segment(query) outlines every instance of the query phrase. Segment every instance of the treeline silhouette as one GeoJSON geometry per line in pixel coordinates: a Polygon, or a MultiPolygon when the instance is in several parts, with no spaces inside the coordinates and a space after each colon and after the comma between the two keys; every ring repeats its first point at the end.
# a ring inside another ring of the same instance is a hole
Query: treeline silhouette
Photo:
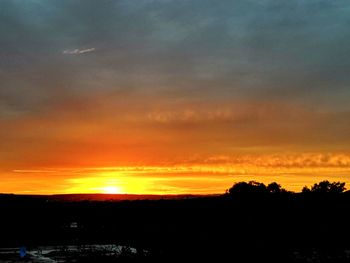
{"type": "MultiPolygon", "coordinates": [[[[248,182],[239,182],[234,184],[230,189],[226,190],[226,194],[265,194],[269,193],[276,194],[287,193],[291,194],[292,192],[285,189],[279,184],[275,182],[268,184],[267,186],[263,183],[255,181],[250,181],[248,182]]],[[[327,179],[318,183],[316,183],[310,188],[306,186],[303,187],[301,192],[304,193],[343,193],[346,189],[344,182],[329,182],[327,179]]]]}
{"type": "MultiPolygon", "coordinates": [[[[117,244],[135,248],[143,253],[121,259],[93,259],[97,262],[168,262],[192,261],[197,262],[287,262],[350,262],[350,194],[345,187],[345,183],[324,181],[305,188],[299,194],[284,190],[280,184],[274,182],[267,185],[255,181],[234,183],[223,195],[213,196],[189,197],[181,199],[140,200],[111,202],[91,201],[74,201],[54,200],[49,197],[5,195],[0,195],[0,247],[54,245],[117,244]]],[[[74,262],[89,262],[86,256],[83,261],[74,262]]]]}

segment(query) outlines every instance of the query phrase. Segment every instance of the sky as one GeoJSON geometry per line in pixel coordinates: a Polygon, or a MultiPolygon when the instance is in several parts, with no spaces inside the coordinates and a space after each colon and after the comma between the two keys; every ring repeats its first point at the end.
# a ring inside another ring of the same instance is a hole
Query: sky
{"type": "Polygon", "coordinates": [[[235,182],[253,180],[265,182],[277,181],[285,188],[299,192],[304,185],[310,185],[324,179],[350,182],[350,30],[350,3],[346,0],[117,0],[1,0],[0,8],[0,192],[39,194],[95,192],[176,194],[181,193],[222,193],[235,182]]]}

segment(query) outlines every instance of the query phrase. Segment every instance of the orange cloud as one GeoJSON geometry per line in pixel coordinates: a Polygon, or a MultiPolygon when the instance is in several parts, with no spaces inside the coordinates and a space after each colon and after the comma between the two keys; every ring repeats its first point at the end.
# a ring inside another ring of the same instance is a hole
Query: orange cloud
{"type": "Polygon", "coordinates": [[[295,191],[300,191],[302,187],[326,179],[350,183],[350,155],[344,154],[312,154],[269,155],[232,157],[224,156],[215,156],[209,157],[201,162],[197,159],[184,161],[177,164],[164,164],[160,166],[127,166],[109,167],[53,168],[30,170],[14,170],[5,174],[1,191],[23,193],[33,192],[42,193],[89,193],[104,192],[108,189],[117,189],[119,193],[150,194],[171,194],[194,193],[200,194],[221,193],[235,182],[255,180],[267,183],[274,181],[281,183],[285,188],[295,191]],[[11,186],[11,178],[17,181],[16,187],[11,186]],[[18,175],[22,175],[19,182],[18,175]]]}
{"type": "Polygon", "coordinates": [[[339,115],[314,111],[306,107],[270,102],[231,102],[175,101],[169,100],[165,97],[158,97],[126,95],[129,100],[110,93],[100,92],[83,98],[57,101],[50,106],[45,113],[20,115],[15,118],[1,119],[0,141],[0,154],[1,176],[4,180],[0,188],[0,192],[47,191],[54,193],[64,193],[77,190],[98,191],[112,186],[99,181],[100,175],[107,172],[123,174],[123,190],[138,193],[183,192],[210,193],[223,191],[237,180],[264,180],[279,181],[295,191],[303,184],[317,181],[323,176],[345,180],[350,164],[348,136],[345,132],[348,128],[348,123],[337,121],[347,115],[343,113],[339,115]],[[100,183],[98,187],[89,186],[93,180],[100,183]],[[143,181],[137,189],[135,179],[143,181]],[[126,182],[135,182],[133,188],[126,182]],[[120,167],[109,171],[107,167],[120,167]]]}

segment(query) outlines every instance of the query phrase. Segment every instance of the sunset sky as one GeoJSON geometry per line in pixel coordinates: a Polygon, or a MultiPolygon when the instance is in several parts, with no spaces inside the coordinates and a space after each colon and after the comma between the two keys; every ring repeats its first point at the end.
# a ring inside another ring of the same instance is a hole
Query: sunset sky
{"type": "Polygon", "coordinates": [[[0,8],[0,192],[35,194],[76,193],[122,193],[143,194],[222,193],[235,182],[253,180],[269,183],[276,180],[289,190],[300,191],[301,187],[325,180],[350,182],[350,2],[346,0],[103,0],[1,0],[0,8]]]}

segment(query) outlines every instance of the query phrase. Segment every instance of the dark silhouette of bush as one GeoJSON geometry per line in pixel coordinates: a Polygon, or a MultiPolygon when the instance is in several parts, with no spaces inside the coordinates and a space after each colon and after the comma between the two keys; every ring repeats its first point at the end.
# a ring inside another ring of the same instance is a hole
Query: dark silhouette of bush
{"type": "Polygon", "coordinates": [[[258,194],[269,193],[265,184],[254,181],[249,181],[251,182],[240,182],[236,183],[229,189],[227,191],[228,194],[258,194]]]}
{"type": "Polygon", "coordinates": [[[270,183],[267,187],[268,192],[271,193],[275,194],[286,193],[287,191],[281,187],[281,185],[275,182],[271,182],[273,183],[270,183]]]}
{"type": "Polygon", "coordinates": [[[315,183],[311,188],[311,189],[306,186],[303,187],[302,192],[303,193],[342,193],[346,190],[344,182],[332,182],[332,183],[327,180],[325,180],[318,183],[315,183]]]}
{"type": "Polygon", "coordinates": [[[281,185],[275,182],[273,182],[266,186],[264,183],[262,183],[254,181],[249,181],[251,182],[239,182],[234,184],[231,188],[226,191],[227,194],[266,194],[270,193],[275,194],[286,193],[287,191],[281,187],[281,185]]]}
{"type": "Polygon", "coordinates": [[[311,189],[306,186],[305,185],[302,189],[302,193],[310,193],[311,191],[311,189]]]}

